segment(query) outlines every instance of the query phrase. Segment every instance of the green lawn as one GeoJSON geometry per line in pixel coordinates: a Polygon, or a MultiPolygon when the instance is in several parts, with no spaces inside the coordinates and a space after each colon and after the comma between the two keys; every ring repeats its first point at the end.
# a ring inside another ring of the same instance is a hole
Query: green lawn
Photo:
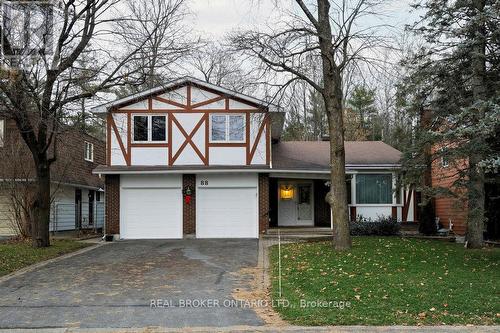
{"type": "Polygon", "coordinates": [[[0,243],[0,276],[5,275],[26,266],[52,258],[92,245],[88,243],[77,242],[70,240],[51,240],[51,247],[36,249],[32,248],[30,242],[24,242],[0,243]]]}
{"type": "Polygon", "coordinates": [[[286,244],[282,246],[282,298],[290,303],[278,302],[278,246],[273,246],[271,250],[272,280],[272,295],[276,309],[284,319],[294,324],[305,325],[390,325],[394,324],[409,325],[423,324],[430,325],[453,324],[500,324],[500,249],[467,250],[460,244],[438,241],[389,237],[354,237],[352,250],[344,253],[334,253],[330,242],[286,244]],[[331,301],[322,308],[304,301],[331,301]]]}

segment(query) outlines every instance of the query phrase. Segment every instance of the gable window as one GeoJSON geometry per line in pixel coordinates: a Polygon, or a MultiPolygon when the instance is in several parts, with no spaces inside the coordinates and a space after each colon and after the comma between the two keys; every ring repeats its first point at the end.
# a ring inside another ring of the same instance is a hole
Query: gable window
{"type": "Polygon", "coordinates": [[[356,203],[361,204],[392,204],[393,200],[392,181],[392,174],[356,174],[356,203]]]}
{"type": "Polygon", "coordinates": [[[0,147],[2,147],[4,146],[5,132],[5,120],[1,119],[0,120],[0,147]]]}
{"type": "Polygon", "coordinates": [[[133,142],[166,142],[166,116],[154,115],[134,115],[133,118],[133,142]]]}
{"type": "Polygon", "coordinates": [[[92,143],[86,142],[85,143],[85,148],[84,155],[84,159],[87,161],[93,162],[93,148],[94,148],[92,143]]]}
{"type": "Polygon", "coordinates": [[[211,115],[211,142],[244,142],[245,124],[245,119],[244,115],[239,114],[235,115],[211,115]]]}

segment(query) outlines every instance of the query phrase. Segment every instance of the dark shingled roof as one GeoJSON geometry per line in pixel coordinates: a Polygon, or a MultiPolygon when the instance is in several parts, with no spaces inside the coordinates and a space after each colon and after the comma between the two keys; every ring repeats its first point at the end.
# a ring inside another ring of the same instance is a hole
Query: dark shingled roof
{"type": "MultiPolygon", "coordinates": [[[[290,141],[273,144],[272,151],[272,169],[278,169],[289,170],[293,169],[312,170],[322,170],[329,169],[329,151],[330,145],[329,141],[290,141]]],[[[398,165],[401,158],[401,152],[394,148],[380,141],[345,141],[346,161],[346,166],[352,166],[361,165],[365,166],[398,165]]]]}

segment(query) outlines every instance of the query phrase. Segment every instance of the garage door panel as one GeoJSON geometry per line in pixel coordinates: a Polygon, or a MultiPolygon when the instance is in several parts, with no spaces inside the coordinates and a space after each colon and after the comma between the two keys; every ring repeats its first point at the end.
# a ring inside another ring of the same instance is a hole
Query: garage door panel
{"type": "Polygon", "coordinates": [[[182,238],[182,211],[181,190],[178,188],[122,188],[121,193],[121,238],[128,239],[153,239],[182,238]]]}
{"type": "Polygon", "coordinates": [[[257,210],[257,192],[256,188],[199,188],[197,200],[198,209],[196,230],[198,238],[258,238],[257,210]]]}

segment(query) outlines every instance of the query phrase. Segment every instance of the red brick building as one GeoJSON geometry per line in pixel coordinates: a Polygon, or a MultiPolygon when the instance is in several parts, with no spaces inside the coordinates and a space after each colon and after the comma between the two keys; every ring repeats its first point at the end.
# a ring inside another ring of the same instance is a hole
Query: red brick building
{"type": "MultiPolygon", "coordinates": [[[[74,127],[65,127],[57,137],[57,159],[51,167],[52,193],[51,230],[69,230],[78,227],[86,228],[103,227],[104,217],[104,180],[91,172],[98,165],[105,163],[105,142],[74,127]]],[[[30,151],[22,139],[14,121],[0,118],[0,175],[3,185],[0,189],[0,233],[13,233],[14,211],[12,200],[14,185],[18,186],[17,194],[21,191],[19,185],[28,189],[35,176],[34,165],[30,151]]]]}

